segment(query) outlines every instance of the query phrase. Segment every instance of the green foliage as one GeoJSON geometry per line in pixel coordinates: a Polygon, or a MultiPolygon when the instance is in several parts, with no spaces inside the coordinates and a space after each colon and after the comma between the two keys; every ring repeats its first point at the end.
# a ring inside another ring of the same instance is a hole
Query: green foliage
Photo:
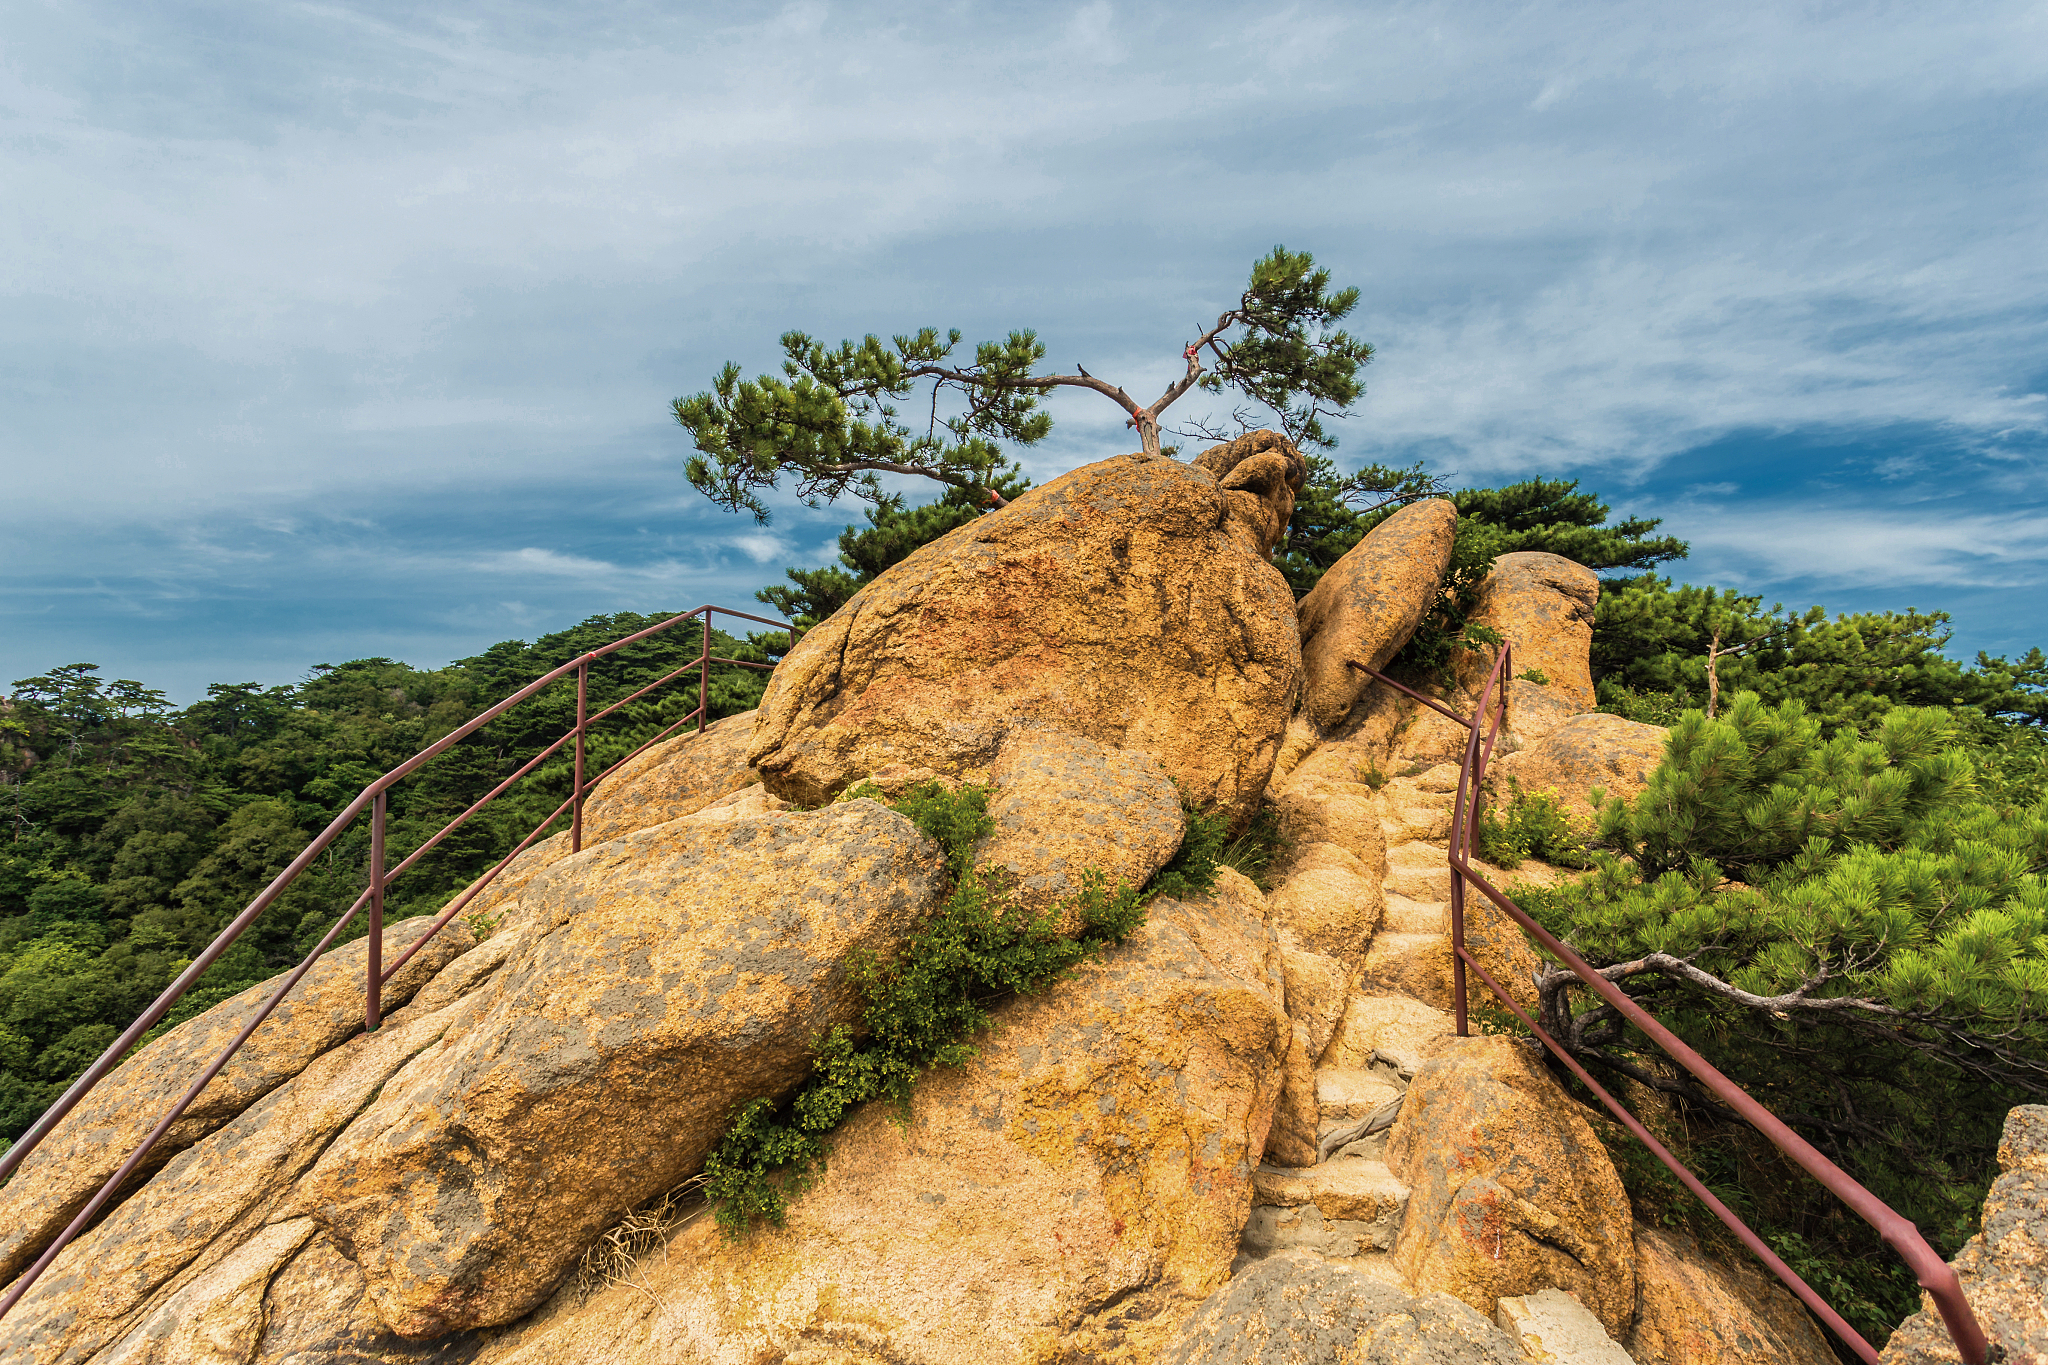
{"type": "MultiPolygon", "coordinates": [[[[963,334],[929,328],[884,342],[874,333],[831,349],[798,331],[783,335],[783,375],[744,380],[736,363],[723,366],[710,390],[672,401],[672,413],[696,446],[684,472],[693,486],[724,508],[770,518],[763,494],[789,475],[799,497],[812,507],[850,493],[882,507],[893,499],[880,480],[883,474],[923,476],[965,493],[968,506],[1002,505],[1002,488],[1019,474],[1000,444],[1033,445],[1049,434],[1052,418],[1037,405],[1056,386],[1084,387],[1103,394],[1129,413],[1147,451],[1159,451],[1159,416],[1192,386],[1212,393],[1235,392],[1275,413],[1282,428],[1299,444],[1331,445],[1320,418],[1346,410],[1362,391],[1356,372],[1371,359],[1371,347],[1335,328],[1359,300],[1357,289],[1330,291],[1330,275],[1307,253],[1278,248],[1256,262],[1239,302],[1182,351],[1185,369],[1152,404],[1142,406],[1120,388],[1085,373],[1037,373],[1046,349],[1031,330],[1012,331],[1003,341],[979,343],[971,363],[953,358],[963,334]],[[895,404],[930,384],[923,432],[902,420],[895,404]]],[[[840,585],[822,580],[807,593],[840,585]]]]}
{"type": "MultiPolygon", "coordinates": [[[[321,666],[296,688],[220,683],[182,712],[133,680],[102,681],[95,666],[78,663],[18,682],[0,712],[0,943],[0,1140],[16,1136],[91,1058],[84,1053],[116,1035],[368,782],[456,728],[481,708],[591,648],[640,631],[662,616],[602,616],[534,642],[508,642],[439,670],[418,670],[384,658],[321,666]]],[[[389,857],[394,864],[574,724],[574,678],[559,683],[449,751],[390,794],[389,857]]],[[[360,819],[182,998],[157,1033],[277,973],[307,950],[367,884],[368,822],[360,819]]],[[[566,752],[551,758],[394,884],[388,912],[393,920],[434,910],[508,851],[568,795],[572,760],[566,752]]],[[[608,705],[696,657],[702,628],[692,622],[601,659],[590,671],[592,710],[608,705]]],[[[599,771],[696,707],[695,677],[628,706],[593,731],[588,758],[599,771]]],[[[712,715],[749,710],[761,695],[762,674],[725,668],[712,674],[712,715]]],[[[744,643],[715,631],[715,652],[765,662],[779,649],[744,643]]]]}
{"type": "MultiPolygon", "coordinates": [[[[1272,864],[1292,846],[1280,828],[1278,809],[1269,802],[1262,802],[1244,831],[1229,840],[1215,857],[1216,866],[1234,868],[1262,890],[1272,890],[1270,871],[1272,864]]],[[[1196,811],[1190,811],[1190,818],[1209,819],[1196,811]]]]}
{"type": "MultiPolygon", "coordinates": [[[[1018,908],[1005,872],[973,867],[973,845],[993,830],[985,788],[969,785],[953,791],[929,782],[887,803],[943,848],[952,887],[943,905],[892,961],[856,954],[847,965],[863,1002],[857,1028],[836,1027],[816,1040],[814,1070],[786,1107],[760,1097],[741,1107],[704,1167],[705,1189],[726,1235],[737,1237],[759,1217],[780,1226],[789,1201],[809,1185],[828,1154],[823,1140],[857,1104],[883,1099],[906,1111],[915,1079],[933,1066],[959,1066],[975,1055],[971,1038],[989,1024],[989,1008],[1000,999],[1041,991],[1068,974],[1079,961],[1123,941],[1143,922],[1145,902],[1158,895],[1190,896],[1211,890],[1226,845],[1227,821],[1184,806],[1187,824],[1180,851],[1141,893],[1092,869],[1082,873],[1083,890],[1066,904],[1032,914],[1018,908]],[[1069,909],[1078,913],[1081,929],[1074,938],[1061,934],[1058,924],[1069,909]]],[[[863,783],[839,799],[876,799],[881,793],[863,783]]]]}
{"type": "MultiPolygon", "coordinates": [[[[2048,805],[2023,782],[2016,802],[1980,774],[1972,717],[1896,705],[1866,734],[1826,726],[1795,699],[1773,705],[1744,692],[1714,721],[1692,710],[1675,727],[1665,759],[1637,799],[1602,809],[1594,871],[1574,884],[1526,894],[1524,906],[1626,990],[1951,1254],[1975,1225],[2005,1110],[2048,1093],[2048,805]]],[[[1751,1193],[1774,1201],[1776,1224],[1823,1261],[1886,1263],[1860,1224],[1831,1222],[1810,1192],[1759,1176],[1751,1193]]],[[[1652,1047],[1565,989],[1545,989],[1546,1028],[1578,1040],[1584,1056],[1642,1079],[1657,1067],[1652,1047]]],[[[1857,1280],[1860,1302],[1893,1304],[1881,1282],[1857,1280]]]]}
{"type": "Polygon", "coordinates": [[[1716,661],[1721,694],[1753,690],[1768,703],[1799,700],[1827,731],[1870,728],[1892,707],[1939,706],[1971,713],[1982,722],[1974,737],[1989,740],[2006,724],[2042,725],[2048,718],[2048,660],[2037,647],[2016,661],[1981,653],[1971,667],[1941,653],[1950,637],[1947,614],[1912,611],[1841,614],[1831,619],[1818,606],[1797,614],[1730,590],[1679,584],[1648,573],[1606,583],[1596,613],[1591,666],[1603,709],[1647,720],[1645,699],[1661,695],[1677,710],[1704,703],[1708,693],[1706,659],[1718,631],[1722,651],[1740,647],[1743,652],[1716,661]]]}
{"type": "Polygon", "coordinates": [[[1504,816],[1493,804],[1484,808],[1476,831],[1478,848],[1483,857],[1501,867],[1511,869],[1531,857],[1554,866],[1580,868],[1589,865],[1583,838],[1573,829],[1567,810],[1553,790],[1525,790],[1513,775],[1506,778],[1512,793],[1504,816]]]}

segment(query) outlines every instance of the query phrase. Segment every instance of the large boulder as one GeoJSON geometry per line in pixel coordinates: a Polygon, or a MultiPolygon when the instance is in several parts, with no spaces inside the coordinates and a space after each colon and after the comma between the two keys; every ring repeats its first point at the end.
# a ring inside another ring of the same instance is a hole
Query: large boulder
{"type": "MultiPolygon", "coordinates": [[[[283,980],[275,978],[253,986],[170,1030],[108,1075],[21,1165],[0,1192],[0,1285],[25,1268],[82,1208],[220,1051],[236,1036],[283,980]]],[[[126,1188],[132,1189],[192,1144],[217,1130],[363,1028],[367,942],[359,940],[323,955],[160,1140],[126,1188]]],[[[386,983],[382,999],[386,1012],[400,1008],[441,968],[473,944],[469,929],[458,922],[442,932],[386,983]]],[[[386,962],[417,941],[433,921],[423,917],[386,925],[386,962]]]]}
{"type": "Polygon", "coordinates": [[[1731,1265],[1712,1258],[1686,1233],[1637,1226],[1635,1239],[1638,1294],[1636,1322],[1626,1345],[1636,1365],[1835,1365],[1837,1358],[1825,1335],[1791,1293],[1754,1261],[1731,1265]]]}
{"type": "Polygon", "coordinates": [[[871,801],[851,801],[817,813],[776,812],[729,822],[690,817],[636,832],[564,859],[525,887],[520,903],[531,941],[493,979],[490,1012],[410,1065],[330,1149],[308,1179],[308,1209],[364,1274],[382,1317],[402,1335],[425,1337],[511,1320],[545,1298],[594,1237],[623,1213],[698,1169],[738,1103],[789,1094],[808,1071],[814,1037],[855,1017],[859,1000],[845,965],[850,952],[892,956],[938,899],[944,870],[938,848],[904,818],[871,801]]]}
{"type": "Polygon", "coordinates": [[[1525,791],[1551,791],[1580,825],[1590,825],[1598,816],[1590,794],[1597,787],[1608,797],[1630,801],[1647,786],[1650,776],[1662,761],[1669,736],[1667,729],[1601,713],[1576,715],[1531,746],[1493,759],[1487,770],[1495,801],[1505,803],[1511,796],[1510,778],[1525,791]]]}
{"type": "Polygon", "coordinates": [[[1190,1319],[1161,1357],[1162,1365],[1522,1365],[1524,1358],[1507,1335],[1463,1303],[1443,1293],[1407,1294],[1352,1267],[1297,1250],[1263,1258],[1214,1293],[1190,1319]]]}
{"type": "MultiPolygon", "coordinates": [[[[2022,1105],[2009,1110],[1997,1156],[2001,1172],[1986,1196],[1980,1233],[1971,1238],[1951,1263],[1979,1325],[2012,1365],[2048,1360],[2048,1105],[2022,1105]]],[[[1961,1359],[1930,1296],[1922,1294],[1922,1308],[1904,1321],[1885,1344],[1881,1365],[1953,1365],[1961,1359]]]]}
{"type": "Polygon", "coordinates": [[[604,774],[585,802],[582,843],[587,847],[690,814],[761,779],[745,762],[757,712],[750,711],[716,720],[701,733],[691,730],[655,746],[604,774]]]}
{"type": "Polygon", "coordinates": [[[1361,668],[1382,669],[1408,640],[1434,603],[1450,561],[1457,516],[1455,505],[1446,499],[1431,499],[1407,505],[1376,527],[1322,576],[1297,606],[1305,683],[1302,708],[1309,722],[1325,733],[1335,729],[1374,682],[1361,668]]]}
{"type": "MultiPolygon", "coordinates": [[[[1590,672],[1590,649],[1600,581],[1593,571],[1560,555],[1525,550],[1501,555],[1478,587],[1470,621],[1497,630],[1511,646],[1516,676],[1535,670],[1547,680],[1529,684],[1575,713],[1590,711],[1597,704],[1590,672]]],[[[1468,656],[1461,669],[1474,692],[1493,663],[1494,650],[1486,649],[1468,656]]]]}
{"type": "Polygon", "coordinates": [[[1418,1289],[1441,1289],[1490,1316],[1500,1299],[1555,1287],[1574,1292],[1617,1340],[1626,1335],[1635,1311],[1635,1260],[1632,1233],[1627,1196],[1597,1135],[1524,1042],[1496,1035],[1459,1039],[1415,1073],[1387,1151],[1387,1166],[1412,1189],[1394,1260],[1418,1289]]]}
{"type": "Polygon", "coordinates": [[[361,1033],[322,1054],[227,1124],[186,1149],[58,1257],[0,1325],[0,1358],[43,1365],[98,1359],[133,1365],[182,1365],[201,1360],[245,1360],[235,1349],[260,1335],[266,1311],[263,1282],[314,1230],[303,1202],[301,1180],[339,1134],[411,1060],[478,1013],[482,995],[471,994],[430,1012],[414,1003],[395,1012],[374,1035],[361,1033]]]}
{"type": "Polygon", "coordinates": [[[950,777],[985,775],[1009,732],[1027,722],[1064,730],[1108,747],[1150,751],[1193,798],[1246,822],[1267,780],[1300,685],[1300,653],[1288,587],[1244,524],[1247,508],[1263,499],[1223,488],[1211,470],[1136,454],[1078,468],[922,548],[872,582],[786,656],[769,681],[747,757],[776,795],[805,804],[821,803],[865,775],[898,766],[950,777]]]}
{"type": "Polygon", "coordinates": [[[626,1360],[686,1360],[702,1365],[836,1361],[936,1365],[1019,1365],[1051,1359],[1150,1362],[1178,1324],[1228,1277],[1289,1040],[1277,946],[1250,886],[1237,878],[1213,898],[1154,901],[1147,921],[1129,940],[1039,996],[1005,1002],[967,1065],[930,1071],[913,1092],[907,1116],[879,1103],[858,1110],[836,1134],[820,1180],[790,1206],[785,1228],[759,1227],[730,1244],[704,1218],[646,1256],[624,1282],[580,1300],[571,1290],[474,1357],[478,1365],[569,1365],[626,1360]]]}
{"type": "Polygon", "coordinates": [[[1111,888],[1119,883],[1140,888],[1176,854],[1184,837],[1185,821],[1179,795],[1156,758],[1148,752],[1113,749],[1062,731],[1028,725],[1012,732],[1003,742],[989,776],[994,787],[988,809],[995,829],[975,847],[976,866],[1001,867],[1015,877],[1018,902],[1030,910],[1044,909],[1081,891],[1085,870],[1100,871],[1111,888]]]}

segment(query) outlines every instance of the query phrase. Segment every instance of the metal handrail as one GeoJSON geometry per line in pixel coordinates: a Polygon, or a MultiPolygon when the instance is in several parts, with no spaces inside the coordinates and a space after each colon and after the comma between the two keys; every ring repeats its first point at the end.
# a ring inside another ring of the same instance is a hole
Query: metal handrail
{"type": "Polygon", "coordinates": [[[773,665],[711,655],[712,614],[731,616],[790,632],[792,649],[803,632],[795,624],[706,604],[576,657],[496,704],[369,784],[208,946],[0,1158],[0,1181],[5,1181],[210,966],[368,806],[373,811],[368,886],[207,1067],[124,1162],[0,1300],[0,1318],[7,1314],[55,1259],[96,1216],[209,1083],[366,906],[370,909],[365,986],[365,1030],[381,1026],[383,985],[565,812],[571,811],[571,851],[581,851],[583,807],[590,792],[608,776],[694,719],[701,734],[708,722],[710,665],[717,662],[771,672],[773,665]],[[577,679],[577,721],[574,728],[541,751],[387,872],[384,867],[388,790],[457,743],[574,671],[577,679]],[[454,831],[572,740],[574,745],[572,793],[515,848],[461,894],[387,967],[382,964],[384,896],[388,886],[454,831]],[[595,660],[700,616],[704,626],[699,657],[592,716],[587,709],[589,665],[595,660]],[[586,739],[590,726],[693,669],[698,674],[699,706],[586,782],[586,739]]]}
{"type": "Polygon", "coordinates": [[[1544,1031],[1477,961],[1464,938],[1465,887],[1468,882],[1629,1022],[1634,1025],[1784,1154],[1872,1226],[1905,1262],[1934,1301],[1965,1365],[1989,1365],[1996,1355],[1962,1291],[1956,1272],[1927,1243],[1915,1226],[1848,1175],[1671,1032],[1618,987],[1590,967],[1579,954],[1540,925],[1474,868],[1471,859],[1487,765],[1506,719],[1507,698],[1503,680],[1511,675],[1511,646],[1503,642],[1471,717],[1464,717],[1375,669],[1352,665],[1468,728],[1450,839],[1453,992],[1458,1036],[1469,1036],[1466,974],[1468,967],[1559,1060],[1827,1326],[1863,1361],[1878,1365],[1880,1355],[1594,1078],[1566,1048],[1544,1031]]]}

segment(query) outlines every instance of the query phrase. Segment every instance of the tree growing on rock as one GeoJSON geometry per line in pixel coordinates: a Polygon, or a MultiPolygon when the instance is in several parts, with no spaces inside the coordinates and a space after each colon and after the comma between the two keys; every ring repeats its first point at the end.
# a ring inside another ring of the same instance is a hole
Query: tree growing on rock
{"type": "MultiPolygon", "coordinates": [[[[1161,416],[1187,392],[1233,393],[1276,414],[1281,428],[1298,446],[1331,447],[1321,419],[1343,413],[1363,393],[1357,372],[1372,358],[1373,348],[1337,327],[1358,303],[1357,288],[1331,291],[1329,270],[1316,268],[1312,255],[1278,246],[1255,264],[1241,297],[1182,347],[1183,370],[1148,404],[1077,364],[1072,373],[1039,373],[1047,347],[1029,328],[976,346],[972,361],[954,357],[963,333],[929,328],[885,342],[875,334],[831,348],[799,331],[783,334],[783,375],[744,380],[738,364],[726,363],[708,391],[673,400],[672,411],[697,448],[685,468],[690,484],[722,507],[769,520],[762,494],[788,475],[808,506],[850,493],[882,507],[891,498],[880,481],[883,474],[918,476],[967,492],[975,506],[1002,506],[1019,471],[1000,443],[1036,444],[1053,426],[1038,402],[1057,387],[1083,388],[1105,396],[1125,411],[1145,453],[1161,453],[1161,416]],[[894,406],[928,385],[927,424],[920,432],[894,406]]],[[[1204,423],[1182,435],[1222,438],[1204,423]]]]}

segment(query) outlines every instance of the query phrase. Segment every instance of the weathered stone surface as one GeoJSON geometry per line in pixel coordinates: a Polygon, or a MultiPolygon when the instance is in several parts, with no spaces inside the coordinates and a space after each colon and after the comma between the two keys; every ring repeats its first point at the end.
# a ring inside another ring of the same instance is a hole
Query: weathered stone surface
{"type": "Polygon", "coordinates": [[[1600,713],[1588,713],[1569,719],[1540,741],[1520,751],[1495,757],[1488,770],[1488,783],[1503,804],[1511,793],[1507,779],[1511,777],[1525,790],[1553,790],[1573,817],[1586,826],[1597,817],[1589,795],[1593,788],[1602,788],[1608,798],[1631,800],[1646,787],[1650,775],[1661,762],[1668,738],[1667,729],[1600,713]]]}
{"type": "Polygon", "coordinates": [[[1321,1060],[1325,1067],[1364,1070],[1383,1062],[1401,1077],[1414,1077],[1428,1061],[1440,1055],[1455,1037],[1454,1021],[1446,1013],[1407,996],[1360,993],[1351,995],[1336,1034],[1321,1060]]]}
{"type": "Polygon", "coordinates": [[[38,1362],[84,1360],[98,1352],[177,1365],[206,1356],[153,1354],[168,1340],[190,1344],[194,1333],[219,1331],[228,1341],[247,1341],[251,1287],[292,1250],[265,1228],[306,1214],[297,1184],[338,1134],[403,1066],[475,1012],[481,997],[472,996],[436,1013],[400,1010],[376,1034],[361,1034],[327,1051],[219,1130],[191,1146],[61,1255],[0,1326],[0,1358],[38,1362]]]}
{"type": "Polygon", "coordinates": [[[1120,882],[1139,888],[1178,851],[1186,825],[1178,793],[1156,758],[1148,753],[1107,748],[1088,739],[1034,725],[1013,731],[1005,740],[989,773],[995,788],[988,809],[996,830],[976,846],[976,865],[1005,867],[1017,877],[1017,897],[1026,908],[1039,909],[1080,892],[1085,869],[1101,870],[1111,887],[1120,882]]]}
{"type": "MultiPolygon", "coordinates": [[[[1540,688],[1568,705],[1574,713],[1589,711],[1597,704],[1590,672],[1590,646],[1600,581],[1592,570],[1553,553],[1525,551],[1500,555],[1478,589],[1471,620],[1499,631],[1512,647],[1514,671],[1518,676],[1534,668],[1548,679],[1540,688]]],[[[1474,691],[1494,662],[1492,649],[1470,655],[1460,672],[1474,691]]]]}
{"type": "MultiPolygon", "coordinates": [[[[0,1193],[0,1284],[12,1279],[66,1226],[283,980],[280,976],[245,990],[164,1034],[106,1077],[24,1162],[0,1193]]],[[[362,1030],[367,943],[359,940],[325,954],[168,1131],[129,1188],[302,1071],[310,1062],[362,1030]]],[[[386,984],[382,998],[387,1012],[404,1004],[440,969],[472,944],[470,931],[458,921],[447,928],[386,984]]],[[[386,925],[387,963],[417,940],[432,921],[424,916],[386,925]]]]}
{"type": "Polygon", "coordinates": [[[1429,499],[1401,509],[1377,527],[1328,570],[1298,605],[1305,684],[1302,709],[1315,726],[1326,732],[1339,725],[1373,682],[1353,664],[1380,670],[1406,642],[1434,602],[1449,563],[1457,512],[1448,499],[1429,499]]]}
{"type": "MultiPolygon", "coordinates": [[[[1994,1181],[1984,1204],[1982,1228],[1951,1262],[1972,1309],[1990,1340],[2005,1349],[2008,1365],[2031,1365],[2048,1360],[2048,1105],[2022,1105],[2009,1111],[1997,1155],[2002,1174],[1994,1181]]],[[[1961,1359],[1930,1296],[1923,1294],[1921,1310],[1905,1320],[1887,1342],[1881,1356],[1884,1365],[1948,1365],[1961,1359]]]]}
{"type": "Polygon", "coordinates": [[[777,795],[806,804],[819,803],[866,774],[896,763],[954,775],[989,767],[1006,735],[1023,722],[1041,722],[1110,747],[1148,751],[1198,799],[1246,822],[1267,781],[1299,688],[1300,656],[1286,580],[1232,533],[1241,515],[1210,472],[1165,458],[1127,456],[1079,468],[915,552],[866,587],[786,656],[768,683],[748,757],[777,795]]]}
{"type": "Polygon", "coordinates": [[[758,712],[749,711],[712,722],[701,734],[692,730],[657,745],[606,774],[585,802],[583,828],[585,848],[698,811],[716,800],[761,781],[745,760],[758,712]]]}
{"type": "Polygon", "coordinates": [[[1342,845],[1323,843],[1295,847],[1286,866],[1284,882],[1268,896],[1275,923],[1293,944],[1334,959],[1353,972],[1363,962],[1383,913],[1386,896],[1375,864],[1366,863],[1342,845]]]}
{"type": "Polygon", "coordinates": [[[1464,1304],[1445,1294],[1408,1295],[1353,1268],[1309,1254],[1282,1252],[1255,1263],[1216,1292],[1189,1321],[1162,1356],[1163,1365],[1523,1365],[1509,1337],[1464,1304]]]}
{"type": "Polygon", "coordinates": [[[1509,679],[1505,745],[1511,753],[1515,747],[1526,747],[1550,735],[1571,718],[1589,709],[1559,694],[1551,688],[1526,679],[1509,679]]]}
{"type": "Polygon", "coordinates": [[[736,1103],[788,1093],[808,1070],[812,1037],[853,1017],[858,1002],[844,963],[852,949],[893,954],[936,900],[943,871],[938,849],[906,820],[871,801],[852,801],[815,813],[774,813],[729,823],[684,819],[633,833],[560,861],[522,892],[522,915],[538,936],[494,976],[489,1015],[410,1065],[326,1155],[307,1181],[313,1216],[363,1271],[380,1313],[399,1333],[420,1338],[509,1320],[542,1301],[596,1233],[631,1208],[698,1169],[736,1103]]]}
{"type": "Polygon", "coordinates": [[[1291,1040],[1283,1065],[1281,1091],[1263,1152],[1263,1161],[1286,1168],[1313,1166],[1317,1159],[1317,1141],[1322,1114],[1318,1102],[1314,1060],[1307,1028],[1293,1023],[1291,1040]]]}
{"type": "Polygon", "coordinates": [[[1293,444],[1281,433],[1261,429],[1203,452],[1192,463],[1214,475],[1232,508],[1231,526],[1247,549],[1269,559],[1294,510],[1295,498],[1307,479],[1307,464],[1293,444]]]}
{"type": "Polygon", "coordinates": [[[1127,942],[1044,994],[1006,1002],[966,1067],[934,1070],[917,1085],[907,1125],[883,1105],[863,1108],[837,1134],[821,1181],[791,1206],[786,1229],[758,1228],[736,1247],[699,1225],[641,1263],[642,1286],[601,1290],[580,1306],[570,1292],[477,1357],[490,1365],[665,1360],[721,1365],[769,1361],[887,1361],[907,1365],[1002,1365],[1062,1358],[1141,1363],[1225,1277],[1251,1200],[1251,1172],[1270,1120],[1288,1033],[1276,944],[1252,904],[1226,895],[1189,903],[1154,901],[1147,923],[1127,942]]]}
{"type": "Polygon", "coordinates": [[[1637,1226],[1635,1234],[1638,1297],[1636,1323],[1626,1345],[1636,1365],[1833,1365],[1837,1359],[1826,1337],[1791,1293],[1755,1263],[1729,1264],[1711,1258],[1685,1233],[1637,1226]]]}
{"type": "Polygon", "coordinates": [[[1606,1333],[1606,1329],[1574,1295],[1553,1287],[1527,1295],[1500,1298],[1494,1320],[1516,1342],[1523,1357],[1540,1365],[1639,1365],[1606,1333]]]}
{"type": "Polygon", "coordinates": [[[1302,949],[1290,942],[1290,935],[1283,931],[1280,936],[1286,984],[1286,1006],[1292,1019],[1307,1030],[1307,1050],[1312,1063],[1320,1059],[1332,1040],[1347,1004],[1348,973],[1341,962],[1330,956],[1302,949]]]}
{"type": "MultiPolygon", "coordinates": [[[[1340,774],[1320,765],[1316,771],[1298,773],[1270,796],[1281,835],[1297,850],[1316,844],[1335,844],[1347,850],[1369,867],[1377,865],[1385,856],[1386,842],[1382,827],[1385,804],[1382,794],[1362,780],[1359,772],[1340,774]]],[[[1275,871],[1284,874],[1287,869],[1285,861],[1275,871]]]]}
{"type": "Polygon", "coordinates": [[[1499,1036],[1458,1039],[1415,1074],[1388,1148],[1387,1164],[1413,1190],[1394,1257],[1414,1285],[1448,1293],[1489,1314],[1499,1298],[1554,1287],[1573,1291],[1616,1338],[1627,1332],[1636,1305],[1632,1224],[1615,1214],[1630,1205],[1599,1138],[1522,1042],[1499,1036]]]}

